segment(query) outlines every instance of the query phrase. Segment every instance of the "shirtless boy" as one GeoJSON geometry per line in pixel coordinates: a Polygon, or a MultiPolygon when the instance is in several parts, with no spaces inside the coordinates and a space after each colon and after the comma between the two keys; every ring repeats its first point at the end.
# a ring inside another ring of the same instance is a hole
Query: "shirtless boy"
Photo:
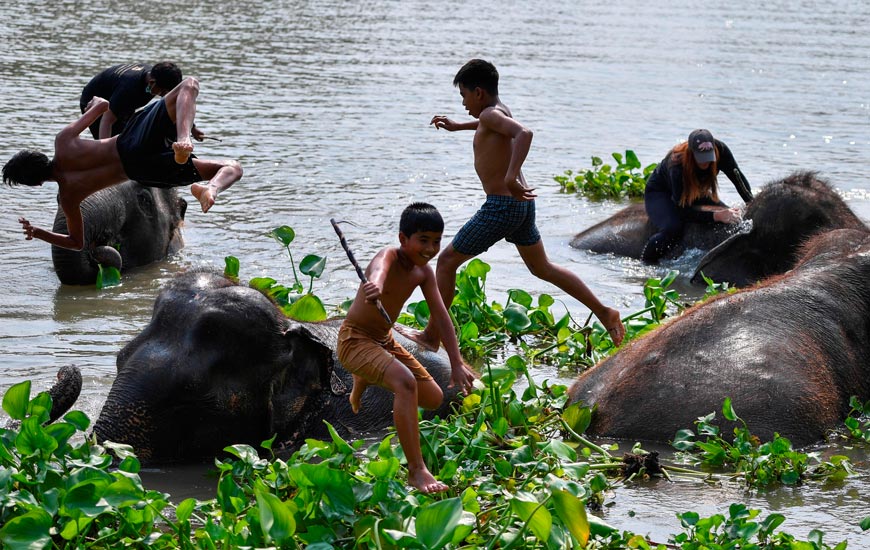
{"type": "MultiPolygon", "coordinates": [[[[449,306],[454,298],[456,273],[462,264],[483,252],[503,238],[515,245],[523,261],[533,275],[555,285],[591,309],[604,326],[617,346],[622,342],[625,330],[617,310],[603,305],[579,277],[568,270],[549,261],[535,221],[534,189],[527,186],[521,167],[530,149],[532,132],[514,119],[509,109],[498,99],[498,72],[490,62],[474,58],[459,70],[452,83],[458,87],[465,108],[475,120],[458,124],[445,116],[436,116],[430,121],[435,128],[449,131],[474,130],[473,148],[475,169],[487,196],[484,205],[459,231],[437,260],[436,278],[443,302],[449,306]]],[[[435,348],[439,340],[440,327],[430,324],[423,333],[408,334],[425,347],[435,348]]]]}
{"type": "Polygon", "coordinates": [[[419,439],[418,406],[429,410],[437,408],[442,402],[444,393],[422,365],[392,337],[391,327],[381,315],[376,305],[379,299],[391,319],[396,319],[415,288],[420,287],[430,309],[431,325],[438,325],[451,365],[452,375],[449,387],[457,385],[465,395],[471,389],[474,375],[462,360],[453,327],[436,285],[434,273],[428,262],[439,253],[444,221],[435,208],[427,203],[413,203],[404,210],[400,218],[399,248],[386,248],[377,253],[365,271],[368,282],[361,284],[339,332],[337,354],[344,368],[353,374],[353,388],[349,399],[354,412],[358,412],[363,392],[372,383],[394,393],[394,421],[399,440],[407,460],[409,484],[425,493],[443,492],[449,487],[434,478],[423,461],[419,439]]]}
{"type": "Polygon", "coordinates": [[[3,166],[3,183],[39,186],[46,181],[55,181],[58,185],[58,202],[67,220],[69,236],[32,226],[26,218],[19,218],[27,240],[37,238],[54,245],[80,251],[84,245],[84,233],[80,204],[87,197],[96,192],[129,179],[151,187],[171,187],[191,184],[191,192],[201,205],[202,211],[207,212],[215,202],[216,196],[241,178],[242,170],[238,162],[227,160],[220,161],[199,159],[192,154],[191,128],[193,124],[199,85],[197,79],[187,78],[161,99],[147,106],[133,117],[119,136],[98,140],[83,140],[78,136],[108,109],[109,103],[101,97],[93,97],[81,118],[57,133],[53,160],[41,152],[25,150],[18,153],[3,166]]]}

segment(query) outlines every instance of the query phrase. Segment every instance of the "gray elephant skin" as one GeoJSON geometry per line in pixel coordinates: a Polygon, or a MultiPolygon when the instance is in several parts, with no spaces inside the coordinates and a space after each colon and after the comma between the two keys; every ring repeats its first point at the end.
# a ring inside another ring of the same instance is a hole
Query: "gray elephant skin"
{"type": "MultiPolygon", "coordinates": [[[[55,271],[61,283],[71,285],[93,285],[98,275],[98,264],[115,267],[120,270],[143,266],[163,259],[184,247],[181,229],[187,206],[186,201],[178,196],[175,189],[164,189],[145,187],[132,180],[100,191],[85,199],[81,205],[84,226],[85,242],[82,250],[78,251],[52,246],[52,258],[55,271]]],[[[52,231],[68,234],[67,221],[62,211],[58,208],[52,231]]]]}
{"type": "MultiPolygon", "coordinates": [[[[718,282],[729,282],[737,286],[746,286],[769,276],[785,272],[794,265],[799,247],[812,235],[838,228],[864,229],[864,225],[854,214],[825,180],[818,177],[815,172],[795,172],[785,178],[768,183],[745,208],[744,219],[752,222],[739,228],[718,223],[710,224],[688,223],[681,246],[676,248],[666,257],[673,258],[692,248],[708,252],[699,263],[692,278],[693,282],[702,283],[702,274],[718,282]]],[[[634,204],[618,212],[606,220],[576,235],[570,244],[576,248],[598,253],[610,253],[639,259],[646,242],[656,231],[647,216],[643,204],[634,204]]]]}
{"type": "Polygon", "coordinates": [[[726,397],[730,397],[737,413],[761,440],[771,440],[775,431],[800,447],[822,440],[830,429],[839,426],[849,411],[849,396],[856,395],[864,401],[870,398],[870,256],[870,234],[866,229],[823,232],[807,243],[797,266],[786,274],[768,279],[749,289],[715,298],[691,309],[582,374],[570,389],[571,401],[597,406],[588,433],[622,439],[665,442],[672,440],[678,429],[693,428],[695,419],[715,411],[724,435],[732,432],[734,424],[725,421],[719,412],[726,397]]]}
{"type": "MultiPolygon", "coordinates": [[[[261,442],[277,434],[276,445],[291,447],[310,437],[329,437],[324,421],[328,421],[345,437],[392,426],[392,394],[378,387],[369,387],[363,395],[361,412],[353,414],[347,398],[353,381],[334,355],[340,319],[321,323],[299,323],[287,319],[270,300],[254,289],[240,286],[212,272],[192,271],[174,278],[157,296],[151,321],[144,330],[120,351],[117,360],[117,375],[93,430],[98,439],[130,444],[144,463],[191,462],[220,455],[225,446],[244,442],[258,448],[261,442]]],[[[456,391],[447,389],[451,373],[446,353],[423,351],[397,333],[396,339],[418,358],[445,391],[444,404],[436,411],[426,411],[427,417],[446,414],[456,391]]]]}

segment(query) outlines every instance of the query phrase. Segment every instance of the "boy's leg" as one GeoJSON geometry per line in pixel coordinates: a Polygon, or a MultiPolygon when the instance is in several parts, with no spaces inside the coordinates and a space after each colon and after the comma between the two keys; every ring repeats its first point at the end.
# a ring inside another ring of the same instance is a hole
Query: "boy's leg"
{"type": "MultiPolygon", "coordinates": [[[[455,284],[457,271],[461,265],[475,257],[474,255],[467,255],[456,251],[451,243],[439,254],[436,267],[436,282],[445,307],[449,309],[455,294],[455,284]]],[[[440,344],[440,334],[434,323],[429,323],[423,331],[415,331],[396,325],[394,326],[404,335],[426,349],[437,350],[440,344]]]]}
{"type": "Polygon", "coordinates": [[[423,461],[420,443],[418,416],[418,385],[417,380],[408,368],[397,360],[393,360],[386,370],[381,385],[394,393],[394,422],[400,443],[408,463],[408,481],[412,486],[425,493],[431,493],[444,491],[448,489],[446,485],[435,479],[423,461]]]}
{"type": "Polygon", "coordinates": [[[191,192],[200,203],[203,212],[207,212],[213,205],[218,194],[228,188],[241,178],[243,173],[240,164],[233,160],[225,160],[219,161],[194,158],[193,163],[200,175],[207,183],[194,183],[191,187],[191,192]]]}
{"type": "Polygon", "coordinates": [[[352,409],[355,414],[359,412],[361,403],[361,398],[367,387],[372,384],[363,377],[354,374],[352,375],[353,385],[349,398],[352,409]]]}
{"type": "Polygon", "coordinates": [[[196,101],[199,91],[199,84],[197,78],[187,77],[163,97],[170,118],[176,123],[177,140],[172,146],[175,153],[175,159],[178,164],[185,164],[193,150],[193,144],[191,140],[191,131],[195,117],[196,101]]]}
{"type": "Polygon", "coordinates": [[[604,306],[580,278],[567,269],[552,263],[547,256],[542,240],[532,245],[524,246],[517,245],[517,249],[525,264],[533,275],[556,286],[581,302],[595,314],[607,330],[616,346],[620,345],[625,334],[625,330],[620,318],[619,312],[615,309],[604,306]]]}

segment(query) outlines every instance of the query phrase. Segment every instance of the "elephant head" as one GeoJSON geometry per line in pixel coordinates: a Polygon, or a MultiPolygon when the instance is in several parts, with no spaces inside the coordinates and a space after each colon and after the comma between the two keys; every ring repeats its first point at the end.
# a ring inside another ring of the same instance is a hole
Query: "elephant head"
{"type": "MultiPolygon", "coordinates": [[[[52,257],[55,270],[62,284],[93,284],[97,278],[98,264],[126,269],[145,265],[162,259],[184,247],[181,228],[188,203],[176,195],[176,190],[145,187],[132,180],[100,191],[86,198],[81,205],[85,236],[84,249],[78,251],[52,246],[52,257]]],[[[68,233],[66,218],[59,208],[53,226],[55,232],[68,233]]]]}
{"type": "Polygon", "coordinates": [[[751,229],[733,235],[706,254],[699,263],[692,278],[693,282],[700,283],[703,275],[717,282],[726,281],[740,287],[750,285],[771,275],[784,273],[796,264],[800,247],[811,235],[840,228],[863,230],[865,226],[826,181],[819,178],[812,172],[797,172],[783,179],[767,184],[746,209],[745,219],[751,220],[751,229]]]}
{"type": "MultiPolygon", "coordinates": [[[[334,351],[340,322],[298,323],[288,320],[269,299],[254,289],[238,285],[217,274],[199,271],[186,273],[172,280],[157,297],[151,322],[118,353],[117,376],[93,430],[99,439],[131,444],[144,462],[189,461],[218,455],[225,446],[239,442],[256,446],[277,433],[279,442],[292,446],[308,437],[326,436],[325,419],[345,435],[356,431],[382,429],[392,422],[392,394],[373,386],[364,393],[361,413],[354,415],[346,398],[353,381],[336,360],[334,351]]],[[[418,351],[408,346],[446,391],[451,371],[445,354],[418,351]]],[[[447,406],[434,413],[444,414],[447,406]]]]}
{"type": "MultiPolygon", "coordinates": [[[[734,294],[724,294],[690,310],[618,352],[580,376],[570,389],[571,400],[597,406],[588,433],[618,438],[664,442],[672,440],[678,429],[693,428],[697,418],[720,410],[725,397],[730,397],[736,411],[756,436],[769,441],[776,432],[802,447],[820,440],[848,414],[850,396],[856,395],[863,401],[870,398],[870,288],[865,284],[870,276],[870,231],[845,229],[819,234],[804,247],[804,255],[792,270],[734,294]]],[[[735,425],[721,420],[722,433],[728,434],[735,425]]]]}

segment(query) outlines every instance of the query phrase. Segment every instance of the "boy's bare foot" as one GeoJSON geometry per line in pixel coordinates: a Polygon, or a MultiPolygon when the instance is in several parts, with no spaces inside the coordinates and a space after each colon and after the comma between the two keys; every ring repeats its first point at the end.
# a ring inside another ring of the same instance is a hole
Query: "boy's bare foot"
{"type": "Polygon", "coordinates": [[[433,475],[429,472],[427,468],[423,467],[422,469],[416,470],[409,470],[408,477],[409,484],[423,493],[436,493],[446,491],[449,487],[445,484],[435,479],[433,475]]]}
{"type": "Polygon", "coordinates": [[[618,310],[611,308],[606,308],[602,314],[598,316],[599,319],[605,327],[608,333],[613,341],[614,345],[618,347],[622,342],[625,335],[625,329],[620,317],[618,310]]]}
{"type": "Polygon", "coordinates": [[[356,375],[353,375],[353,387],[349,397],[349,399],[352,409],[355,414],[359,412],[361,404],[361,398],[364,392],[370,384],[368,381],[356,375]]]}
{"type": "Polygon", "coordinates": [[[215,203],[215,197],[216,195],[211,186],[207,184],[205,185],[197,183],[191,184],[191,192],[201,205],[202,212],[206,213],[215,203]]]}
{"type": "Polygon", "coordinates": [[[431,340],[425,331],[421,331],[407,326],[396,323],[393,327],[396,331],[417,344],[422,348],[429,351],[438,351],[441,342],[431,340]]]}
{"type": "Polygon", "coordinates": [[[188,140],[176,142],[171,145],[174,151],[174,158],[176,163],[181,164],[185,164],[193,151],[193,144],[188,140]]]}

